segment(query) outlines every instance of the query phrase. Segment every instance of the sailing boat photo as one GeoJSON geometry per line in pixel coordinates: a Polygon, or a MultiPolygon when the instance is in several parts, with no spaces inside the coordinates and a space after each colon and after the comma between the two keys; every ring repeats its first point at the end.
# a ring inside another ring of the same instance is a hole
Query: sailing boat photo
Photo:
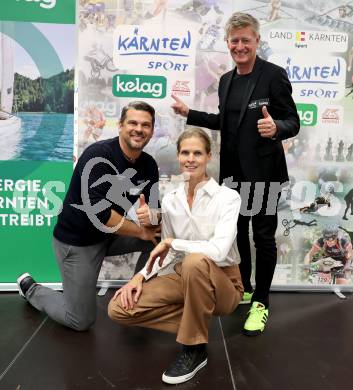
{"type": "Polygon", "coordinates": [[[18,147],[21,137],[21,119],[12,113],[13,104],[14,70],[14,42],[8,37],[4,33],[0,33],[0,160],[7,160],[12,159],[17,155],[18,147]]]}

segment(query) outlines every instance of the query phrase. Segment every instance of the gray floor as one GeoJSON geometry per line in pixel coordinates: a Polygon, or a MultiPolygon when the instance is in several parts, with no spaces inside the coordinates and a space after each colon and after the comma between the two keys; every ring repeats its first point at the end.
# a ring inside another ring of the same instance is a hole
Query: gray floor
{"type": "MultiPolygon", "coordinates": [[[[340,300],[332,293],[272,293],[270,315],[267,329],[262,336],[249,338],[241,334],[242,324],[249,306],[241,306],[230,316],[214,319],[211,326],[208,365],[186,384],[178,385],[179,389],[258,390],[332,390],[353,388],[353,298],[349,293],[346,300],[340,300]]],[[[89,332],[77,333],[54,323],[44,315],[33,309],[14,293],[0,293],[0,390],[98,389],[141,390],[172,388],[161,383],[161,374],[180,350],[172,335],[146,329],[121,327],[110,321],[106,314],[106,306],[113,292],[109,291],[105,297],[98,297],[99,309],[97,322],[89,332]]]]}

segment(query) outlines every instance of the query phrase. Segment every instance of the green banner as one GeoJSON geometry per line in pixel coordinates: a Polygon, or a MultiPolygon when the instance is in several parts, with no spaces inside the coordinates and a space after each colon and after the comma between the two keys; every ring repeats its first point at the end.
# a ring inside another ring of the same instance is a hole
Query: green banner
{"type": "Polygon", "coordinates": [[[301,126],[313,126],[317,125],[318,109],[316,105],[314,104],[307,104],[297,103],[296,105],[298,114],[300,119],[300,122],[301,126]]]}
{"type": "Polygon", "coordinates": [[[3,0],[2,3],[7,3],[2,5],[0,20],[28,22],[55,23],[68,24],[75,24],[75,0],[3,0]]]}
{"type": "Polygon", "coordinates": [[[133,75],[125,74],[120,74],[113,76],[112,84],[112,91],[114,96],[119,97],[142,98],[140,99],[149,98],[156,98],[161,99],[166,96],[167,85],[167,81],[166,77],[162,76],[133,75]]]}
{"type": "Polygon", "coordinates": [[[24,272],[31,272],[38,281],[53,282],[60,280],[59,274],[52,248],[52,233],[58,214],[61,210],[62,202],[68,187],[73,168],[72,162],[43,162],[39,164],[34,161],[3,161],[1,165],[0,182],[0,231],[1,253],[1,264],[0,283],[11,283],[15,281],[18,275],[24,272]],[[33,165],[29,175],[18,178],[20,172],[29,165],[33,165]]]}

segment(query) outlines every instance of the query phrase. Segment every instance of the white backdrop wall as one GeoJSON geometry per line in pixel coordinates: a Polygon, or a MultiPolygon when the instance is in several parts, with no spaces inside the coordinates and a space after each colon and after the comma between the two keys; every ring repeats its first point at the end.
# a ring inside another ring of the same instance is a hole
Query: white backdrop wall
{"type": "MultiPolygon", "coordinates": [[[[284,142],[290,177],[290,184],[283,190],[279,206],[279,225],[277,234],[278,262],[273,283],[274,288],[314,289],[333,288],[328,278],[312,279],[303,270],[303,259],[326,225],[334,223],[340,226],[340,237],[350,241],[353,233],[353,217],[351,208],[345,215],[346,204],[353,195],[353,136],[352,128],[353,118],[353,1],[332,0],[318,1],[305,0],[287,1],[276,0],[244,1],[201,0],[197,1],[158,0],[154,1],[122,0],[80,0],[77,6],[78,46],[76,76],[75,159],[92,142],[118,135],[117,123],[121,109],[129,100],[147,100],[157,111],[155,134],[147,149],[157,160],[160,170],[162,196],[173,184],[174,175],[178,174],[175,141],[185,127],[185,120],[171,111],[171,93],[177,95],[193,108],[210,112],[217,112],[218,100],[217,89],[220,76],[233,67],[224,39],[224,23],[234,11],[248,12],[260,20],[261,28],[261,43],[257,55],[285,67],[293,87],[293,94],[301,121],[301,131],[297,137],[284,142]],[[301,208],[308,206],[319,196],[329,198],[330,203],[308,208],[303,212],[301,208]],[[330,186],[334,188],[328,196],[330,186]]],[[[106,259],[100,276],[101,280],[127,279],[132,276],[137,255],[106,259]]],[[[211,176],[218,177],[219,132],[208,130],[212,138],[214,159],[210,169],[211,176]]],[[[352,286],[352,279],[347,279],[348,286],[352,286]]]]}

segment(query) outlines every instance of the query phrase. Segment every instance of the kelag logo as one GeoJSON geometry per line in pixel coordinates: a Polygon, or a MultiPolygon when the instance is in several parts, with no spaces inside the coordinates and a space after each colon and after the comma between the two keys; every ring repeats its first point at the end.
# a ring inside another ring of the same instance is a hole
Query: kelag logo
{"type": "Polygon", "coordinates": [[[75,0],[5,0],[6,6],[3,6],[1,10],[1,20],[10,21],[30,22],[51,23],[75,24],[75,0]]]}
{"type": "Polygon", "coordinates": [[[297,103],[299,104],[296,104],[297,111],[300,119],[300,124],[303,126],[314,126],[317,124],[318,110],[316,105],[312,104],[303,104],[297,103]]]}
{"type": "MultiPolygon", "coordinates": [[[[23,0],[21,1],[31,2],[39,3],[39,6],[46,9],[50,9],[55,7],[56,5],[56,0],[23,0]]],[[[22,0],[17,0],[15,1],[20,1],[22,0]]]]}
{"type": "Polygon", "coordinates": [[[155,98],[164,98],[166,95],[166,90],[167,82],[165,77],[161,76],[133,75],[120,74],[113,77],[112,90],[114,96],[121,97],[155,98]]]}

